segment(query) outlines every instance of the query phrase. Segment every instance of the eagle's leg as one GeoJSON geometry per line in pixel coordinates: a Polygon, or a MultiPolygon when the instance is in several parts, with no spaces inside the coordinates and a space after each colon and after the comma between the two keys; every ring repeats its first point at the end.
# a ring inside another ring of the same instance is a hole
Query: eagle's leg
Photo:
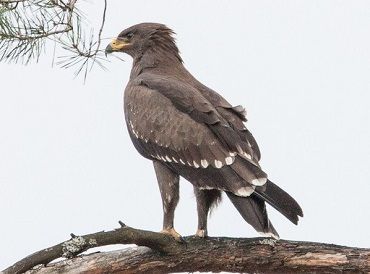
{"type": "Polygon", "coordinates": [[[168,234],[175,238],[178,241],[183,241],[181,235],[175,231],[174,226],[174,212],[179,200],[179,175],[175,174],[172,170],[165,165],[157,161],[153,161],[155,171],[157,178],[158,183],[160,190],[164,215],[163,220],[163,228],[161,233],[168,234]]]}
{"type": "Polygon", "coordinates": [[[197,203],[198,221],[198,227],[196,232],[196,236],[201,237],[203,238],[208,236],[207,226],[207,222],[208,214],[214,205],[215,206],[220,201],[221,197],[221,193],[219,190],[213,189],[209,190],[203,189],[203,190],[196,187],[194,187],[194,190],[196,198],[197,203]]]}

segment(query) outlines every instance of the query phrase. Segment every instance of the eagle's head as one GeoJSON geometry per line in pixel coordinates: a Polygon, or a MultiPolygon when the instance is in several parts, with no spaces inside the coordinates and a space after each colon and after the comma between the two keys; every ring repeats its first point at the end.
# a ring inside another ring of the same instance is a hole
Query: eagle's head
{"type": "Polygon", "coordinates": [[[106,54],[114,52],[123,52],[128,54],[135,59],[140,58],[146,53],[174,57],[182,62],[177,46],[173,37],[174,33],[173,31],[163,24],[155,23],[142,23],[130,27],[122,31],[117,38],[113,39],[110,44],[105,49],[106,54]]]}

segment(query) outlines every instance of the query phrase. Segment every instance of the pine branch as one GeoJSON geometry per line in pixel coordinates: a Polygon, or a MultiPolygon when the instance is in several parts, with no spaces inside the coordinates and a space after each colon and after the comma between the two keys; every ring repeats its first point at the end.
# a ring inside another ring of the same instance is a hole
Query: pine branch
{"type": "Polygon", "coordinates": [[[104,4],[100,28],[96,36],[91,28],[90,35],[86,36],[86,31],[82,20],[83,16],[77,7],[77,0],[71,0],[67,1],[59,0],[0,0],[0,61],[13,62],[18,62],[26,64],[33,60],[37,61],[44,49],[47,42],[52,41],[71,54],[60,59],[58,64],[65,68],[73,67],[78,65],[75,74],[77,75],[83,71],[85,80],[87,75],[96,63],[104,69],[103,61],[106,61],[103,50],[100,49],[107,8],[107,0],[104,0],[104,4]]]}

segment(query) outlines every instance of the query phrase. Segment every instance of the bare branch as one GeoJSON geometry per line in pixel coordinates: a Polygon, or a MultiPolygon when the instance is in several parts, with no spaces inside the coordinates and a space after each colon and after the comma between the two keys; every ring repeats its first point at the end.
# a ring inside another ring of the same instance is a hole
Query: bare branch
{"type": "Polygon", "coordinates": [[[114,272],[125,273],[155,273],[209,271],[218,272],[222,271],[235,272],[272,273],[300,273],[305,272],[314,273],[368,273],[370,269],[370,249],[354,248],[328,244],[280,240],[278,241],[267,238],[254,238],[250,239],[236,238],[209,238],[185,237],[185,243],[180,243],[165,234],[136,229],[121,224],[121,228],[112,231],[102,232],[81,236],[72,235],[72,239],[54,246],[35,253],[29,256],[5,270],[4,273],[21,273],[39,264],[45,265],[55,259],[65,257],[69,259],[36,268],[28,273],[110,273],[114,272]],[[89,248],[114,244],[134,244],[151,248],[141,248],[129,249],[104,253],[86,255],[74,257],[89,248]]]}
{"type": "Polygon", "coordinates": [[[22,273],[39,264],[46,264],[58,258],[71,258],[91,248],[96,247],[115,244],[136,244],[140,246],[146,246],[162,252],[172,252],[180,244],[169,236],[159,233],[135,229],[121,224],[121,228],[106,232],[99,232],[78,237],[72,234],[72,239],[37,252],[23,259],[5,270],[4,273],[22,273]]]}

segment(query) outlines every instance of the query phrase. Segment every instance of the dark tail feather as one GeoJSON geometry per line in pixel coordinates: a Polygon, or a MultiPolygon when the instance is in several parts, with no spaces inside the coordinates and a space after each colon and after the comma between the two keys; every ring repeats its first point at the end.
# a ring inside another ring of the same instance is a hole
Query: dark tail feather
{"type": "Polygon", "coordinates": [[[256,187],[254,194],[252,196],[255,194],[267,202],[273,207],[295,224],[299,223],[298,222],[298,216],[303,217],[303,213],[301,208],[297,202],[287,193],[272,182],[268,180],[264,186],[260,187],[256,187]]]}
{"type": "Polygon", "coordinates": [[[268,218],[265,204],[264,200],[258,197],[259,196],[252,195],[248,197],[243,197],[237,196],[229,192],[226,192],[229,198],[234,205],[245,220],[247,222],[252,226],[259,232],[278,239],[279,235],[272,225],[268,218]]]}

